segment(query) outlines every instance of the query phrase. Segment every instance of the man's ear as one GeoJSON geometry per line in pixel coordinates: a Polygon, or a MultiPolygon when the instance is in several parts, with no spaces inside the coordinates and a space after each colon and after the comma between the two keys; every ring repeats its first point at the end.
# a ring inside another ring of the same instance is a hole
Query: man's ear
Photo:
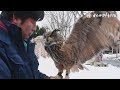
{"type": "Polygon", "coordinates": [[[11,21],[12,23],[16,23],[16,18],[14,14],[13,13],[11,21]]]}
{"type": "Polygon", "coordinates": [[[56,36],[58,31],[61,31],[58,29],[54,29],[56,30],[53,30],[50,36],[56,36]]]}
{"type": "Polygon", "coordinates": [[[22,22],[20,18],[18,18],[13,14],[12,16],[11,23],[16,25],[20,27],[21,26],[21,22],[22,22]]]}

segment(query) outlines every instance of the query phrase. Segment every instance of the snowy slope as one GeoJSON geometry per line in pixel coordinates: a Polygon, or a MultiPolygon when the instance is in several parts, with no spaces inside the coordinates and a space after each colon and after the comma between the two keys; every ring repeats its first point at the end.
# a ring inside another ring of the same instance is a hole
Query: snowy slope
{"type": "MultiPolygon", "coordinates": [[[[109,63],[108,67],[96,67],[88,65],[85,65],[89,70],[90,71],[86,70],[82,70],[79,72],[74,72],[76,73],[71,72],[70,77],[70,79],[120,79],[120,68],[114,66],[110,64],[109,63]]],[[[39,60],[39,70],[49,76],[55,76],[57,73],[57,69],[54,64],[54,63],[51,58],[46,58],[40,57],[39,60]]],[[[106,56],[106,58],[111,56],[108,55],[107,54],[104,58],[104,60],[106,56]]],[[[65,73],[64,71],[63,76],[65,73]]]]}

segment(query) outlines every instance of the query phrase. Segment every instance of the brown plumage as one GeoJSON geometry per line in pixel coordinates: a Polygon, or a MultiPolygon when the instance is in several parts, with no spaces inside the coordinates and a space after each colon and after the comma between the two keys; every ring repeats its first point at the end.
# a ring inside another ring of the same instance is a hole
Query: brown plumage
{"type": "MultiPolygon", "coordinates": [[[[63,40],[62,36],[58,33],[56,32],[59,30],[53,30],[55,31],[46,33],[44,38],[46,39],[45,46],[46,51],[49,53],[55,63],[55,64],[59,71],[58,70],[58,75],[55,77],[59,77],[58,76],[62,78],[63,69],[64,70],[66,70],[66,77],[64,78],[69,78],[69,74],[71,69],[74,68],[78,69],[82,69],[84,68],[82,64],[93,57],[93,56],[97,54],[102,50],[107,47],[114,45],[114,43],[118,40],[120,36],[119,33],[120,28],[120,24],[119,20],[115,17],[93,17],[89,18],[85,16],[81,18],[75,23],[71,33],[66,41],[63,40]]],[[[104,12],[102,13],[106,13],[108,12],[104,12]]],[[[110,10],[109,13],[110,15],[110,10]]],[[[92,12],[91,15],[93,14],[92,12]]],[[[94,13],[96,13],[95,11],[94,13]]]]}

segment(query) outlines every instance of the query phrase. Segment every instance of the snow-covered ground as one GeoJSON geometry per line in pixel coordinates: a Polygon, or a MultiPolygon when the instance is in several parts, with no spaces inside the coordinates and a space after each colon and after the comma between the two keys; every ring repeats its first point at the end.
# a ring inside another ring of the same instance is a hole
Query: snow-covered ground
{"type": "MultiPolygon", "coordinates": [[[[120,65],[120,62],[118,57],[117,59],[119,60],[116,60],[116,55],[114,55],[104,54],[103,58],[105,63],[109,63],[108,66],[109,67],[96,67],[88,65],[83,64],[90,70],[82,70],[79,72],[74,72],[76,73],[71,72],[70,77],[70,79],[120,79],[120,69],[119,67],[115,67],[119,65],[120,65]]],[[[54,64],[54,63],[51,58],[46,58],[40,57],[39,60],[39,70],[49,76],[55,76],[57,73],[57,69],[54,64]]],[[[65,75],[65,72],[62,74],[65,75]]],[[[120,55],[118,55],[119,56],[120,58],[120,55]]]]}

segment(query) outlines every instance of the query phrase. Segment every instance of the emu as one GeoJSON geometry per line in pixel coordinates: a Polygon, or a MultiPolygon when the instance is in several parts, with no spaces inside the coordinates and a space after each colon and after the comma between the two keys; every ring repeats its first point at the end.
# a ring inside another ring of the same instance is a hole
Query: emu
{"type": "MultiPolygon", "coordinates": [[[[60,30],[56,29],[50,32],[46,32],[44,36],[45,40],[45,50],[49,53],[53,60],[58,70],[58,74],[54,77],[56,78],[61,79],[63,78],[62,74],[64,69],[66,72],[65,79],[69,79],[69,75],[71,70],[81,70],[85,68],[83,65],[86,61],[90,59],[97,54],[102,50],[110,46],[113,46],[115,42],[119,39],[120,35],[120,21],[116,18],[118,17],[93,17],[89,18],[85,16],[82,17],[75,23],[70,35],[69,36],[67,39],[68,40],[64,40],[60,34],[57,32],[60,30]]],[[[101,11],[101,14],[105,14],[106,13],[111,14],[114,12],[110,11],[101,11]]],[[[91,15],[97,13],[96,11],[93,13],[92,11],[91,15]]],[[[100,15],[100,10],[99,13],[100,15]]]]}

